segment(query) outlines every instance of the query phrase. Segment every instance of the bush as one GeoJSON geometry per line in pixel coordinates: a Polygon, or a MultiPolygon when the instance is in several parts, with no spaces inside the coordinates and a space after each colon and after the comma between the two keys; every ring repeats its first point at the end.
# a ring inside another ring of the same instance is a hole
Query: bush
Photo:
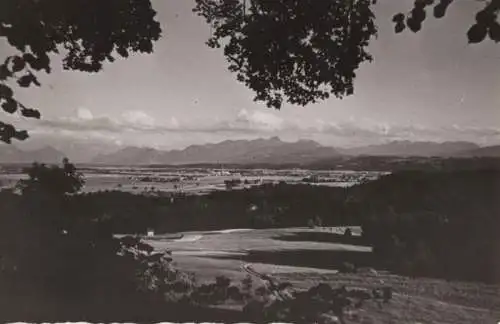
{"type": "Polygon", "coordinates": [[[497,282],[499,278],[493,269],[498,267],[498,259],[492,256],[500,254],[500,246],[497,233],[492,229],[500,227],[500,218],[491,215],[500,215],[500,205],[497,201],[500,172],[493,170],[477,170],[471,171],[437,172],[402,172],[384,177],[377,181],[353,188],[353,193],[362,204],[371,207],[364,211],[370,218],[362,220],[363,239],[374,248],[376,259],[381,262],[378,266],[411,276],[427,276],[458,280],[470,280],[488,282],[497,282]]]}
{"type": "MultiPolygon", "coordinates": [[[[360,289],[347,289],[346,287],[332,288],[329,284],[321,283],[305,291],[294,291],[288,298],[278,297],[256,300],[251,301],[245,306],[244,311],[247,319],[254,322],[280,322],[303,323],[332,323],[333,320],[343,323],[347,316],[348,311],[356,310],[362,307],[365,301],[369,300],[382,301],[386,299],[389,300],[392,296],[392,290],[384,294],[385,290],[382,289],[380,294],[360,289]]],[[[278,291],[274,295],[280,296],[285,295],[278,291]]]]}
{"type": "Polygon", "coordinates": [[[65,158],[62,167],[35,164],[27,170],[28,179],[19,181],[21,195],[10,192],[0,192],[0,236],[2,240],[0,251],[2,265],[0,273],[0,304],[5,305],[23,305],[7,308],[0,314],[2,321],[22,320],[27,321],[84,320],[101,321],[108,319],[125,319],[144,318],[161,313],[170,294],[180,293],[185,294],[192,286],[190,278],[173,268],[171,264],[172,259],[169,253],[154,253],[153,248],[134,237],[126,237],[120,240],[114,239],[108,225],[109,217],[94,215],[81,216],[70,211],[72,200],[81,188],[85,180],[65,158]],[[135,305],[135,308],[123,308],[123,305],[135,305]]]}
{"type": "Polygon", "coordinates": [[[342,262],[339,267],[339,272],[344,273],[356,273],[356,268],[354,264],[347,262],[342,262]]]}

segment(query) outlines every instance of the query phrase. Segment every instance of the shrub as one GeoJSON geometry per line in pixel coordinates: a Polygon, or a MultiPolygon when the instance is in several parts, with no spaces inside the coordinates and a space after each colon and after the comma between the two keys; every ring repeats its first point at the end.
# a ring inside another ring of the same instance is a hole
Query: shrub
{"type": "Polygon", "coordinates": [[[355,265],[349,262],[342,262],[339,267],[339,272],[344,273],[356,273],[356,269],[355,265]]]}

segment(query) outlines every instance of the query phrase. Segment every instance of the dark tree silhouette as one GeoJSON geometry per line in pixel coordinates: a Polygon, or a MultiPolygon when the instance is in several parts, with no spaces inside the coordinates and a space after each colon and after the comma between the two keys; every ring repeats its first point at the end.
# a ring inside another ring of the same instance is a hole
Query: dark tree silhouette
{"type": "Polygon", "coordinates": [[[82,174],[78,172],[73,164],[66,158],[64,158],[62,167],[56,166],[47,166],[43,164],[34,163],[31,167],[25,170],[29,178],[25,180],[20,180],[17,186],[22,191],[23,195],[34,191],[39,192],[52,193],[57,195],[72,194],[79,192],[82,188],[85,182],[82,174]]]}
{"type": "MultiPolygon", "coordinates": [[[[270,107],[280,108],[284,100],[293,104],[304,105],[328,98],[332,94],[339,98],[350,95],[354,92],[353,83],[355,72],[361,63],[372,60],[372,56],[366,51],[367,44],[377,34],[372,8],[377,0],[278,0],[274,1],[262,0],[196,0],[197,4],[194,10],[198,15],[203,16],[210,25],[213,32],[207,43],[211,48],[224,47],[224,54],[229,63],[229,70],[237,74],[237,79],[256,92],[255,100],[264,102],[270,107]]],[[[415,0],[414,7],[408,14],[399,13],[394,16],[395,30],[398,34],[407,27],[414,32],[419,32],[426,17],[426,8],[432,5],[435,18],[442,18],[453,0],[415,0]]],[[[469,30],[467,34],[470,43],[482,42],[487,36],[496,42],[500,41],[500,26],[496,20],[500,9],[500,0],[484,0],[485,7],[476,14],[476,22],[469,30]]]]}
{"type": "MultiPolygon", "coordinates": [[[[432,10],[434,18],[441,18],[445,16],[447,10],[454,0],[416,0],[412,9],[407,15],[400,13],[394,15],[393,20],[395,24],[395,29],[396,33],[401,33],[407,26],[412,32],[417,32],[421,30],[422,24],[426,18],[426,11],[427,7],[433,6],[432,10]]],[[[476,23],[471,26],[467,33],[467,37],[470,43],[479,43],[486,39],[486,35],[492,40],[496,42],[500,42],[500,25],[497,20],[500,9],[500,0],[488,0],[484,1],[485,5],[483,9],[476,13],[476,23]]]]}
{"type": "MultiPolygon", "coordinates": [[[[254,100],[265,102],[269,107],[280,108],[284,101],[294,104],[305,105],[326,99],[331,95],[341,98],[354,93],[353,81],[360,64],[373,59],[366,47],[377,32],[372,9],[377,0],[196,0],[195,13],[205,18],[213,32],[207,43],[211,48],[223,47],[231,72],[236,73],[237,79],[256,93],[254,100]]],[[[7,58],[0,66],[0,105],[7,114],[18,113],[27,118],[40,118],[40,111],[25,106],[15,99],[11,86],[15,81],[19,87],[40,86],[36,74],[42,70],[51,73],[50,54],[62,52],[64,69],[98,72],[105,61],[111,62],[117,57],[128,57],[130,52],[153,52],[153,41],[159,40],[161,29],[149,0],[21,0],[2,0],[0,4],[0,38],[5,38],[11,46],[18,50],[18,54],[7,58]]],[[[484,0],[485,7],[476,14],[476,21],[467,34],[470,43],[480,43],[488,37],[495,42],[500,42],[500,25],[497,20],[500,9],[500,0],[484,0]]],[[[454,0],[415,0],[414,7],[408,14],[398,13],[393,18],[396,33],[400,33],[407,27],[414,32],[421,30],[427,7],[433,6],[434,17],[442,18],[454,0]]],[[[13,138],[24,141],[28,136],[27,131],[16,129],[13,125],[0,121],[0,140],[9,144],[13,138]]]]}
{"type": "MultiPolygon", "coordinates": [[[[152,8],[149,0],[68,0],[3,0],[0,4],[0,39],[3,38],[18,51],[17,55],[7,57],[0,67],[0,105],[5,112],[11,114],[18,112],[23,116],[29,118],[40,118],[39,111],[25,106],[15,99],[11,86],[15,81],[19,87],[40,86],[36,74],[43,70],[49,74],[51,70],[51,59],[49,55],[59,53],[63,54],[63,68],[88,72],[98,72],[106,61],[113,62],[116,57],[127,57],[132,52],[141,52],[150,53],[153,49],[153,42],[159,39],[161,31],[159,23],[154,19],[156,13],[152,8]]],[[[11,143],[12,138],[23,140],[28,137],[28,133],[17,129],[12,125],[0,121],[0,141],[11,143]]]]}
{"type": "Polygon", "coordinates": [[[339,98],[352,94],[355,71],[362,62],[371,61],[372,57],[366,50],[369,40],[377,34],[371,7],[373,0],[340,1],[293,0],[289,1],[233,0],[228,1],[206,0],[196,0],[195,12],[206,19],[214,31],[207,43],[212,48],[224,46],[224,54],[229,62],[229,71],[237,73],[237,79],[256,92],[255,101],[265,101],[268,107],[280,108],[284,100],[294,104],[304,105],[328,98],[332,94],[339,98]]]}

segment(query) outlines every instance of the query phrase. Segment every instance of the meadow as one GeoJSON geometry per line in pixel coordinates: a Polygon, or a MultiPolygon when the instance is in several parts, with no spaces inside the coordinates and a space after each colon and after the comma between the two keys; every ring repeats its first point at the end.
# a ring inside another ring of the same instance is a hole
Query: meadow
{"type": "MultiPolygon", "coordinates": [[[[498,196],[500,173],[495,170],[433,171],[400,171],[368,182],[369,173],[312,173],[294,170],[279,171],[245,170],[228,174],[188,170],[181,176],[190,181],[208,178],[265,176],[281,179],[265,183],[224,182],[224,188],[195,196],[186,192],[129,192],[118,189],[80,192],[91,172],[82,175],[66,160],[62,168],[34,165],[16,190],[0,190],[0,224],[2,243],[2,302],[33,306],[29,318],[35,320],[55,318],[82,319],[82,314],[91,314],[94,321],[121,316],[129,322],[132,317],[151,322],[172,317],[172,310],[183,306],[182,321],[200,319],[196,309],[215,311],[213,319],[258,319],[265,308],[269,320],[288,318],[309,324],[305,316],[327,315],[332,307],[345,316],[345,323],[492,323],[500,317],[498,262],[498,196]],[[358,178],[351,186],[331,186],[338,180],[344,180],[358,178]],[[244,288],[249,278],[256,284],[254,291],[244,288]],[[252,313],[246,313],[256,301],[262,308],[252,313]],[[301,180],[295,183],[282,180],[294,176],[301,180]],[[356,305],[367,298],[371,301],[359,309],[356,305]],[[122,309],[125,302],[138,307],[122,309]]],[[[149,183],[157,180],[159,171],[132,176],[133,170],[99,170],[98,175],[131,177],[149,183]]],[[[17,306],[9,309],[9,319],[26,319],[26,311],[17,306]]],[[[332,318],[320,322],[336,323],[332,318]]]]}
{"type": "MultiPolygon", "coordinates": [[[[157,250],[171,250],[176,267],[186,272],[193,273],[200,282],[211,282],[214,277],[223,275],[235,282],[240,282],[248,276],[245,267],[250,267],[261,274],[272,277],[279,282],[290,282],[295,289],[306,290],[320,283],[327,283],[335,287],[345,286],[350,288],[371,289],[375,287],[391,286],[394,292],[391,302],[383,305],[369,304],[361,311],[349,317],[348,323],[442,323],[457,324],[480,323],[493,323],[500,318],[500,286],[485,284],[427,278],[414,278],[393,274],[388,271],[370,268],[370,264],[373,258],[371,247],[350,243],[341,242],[345,227],[319,227],[313,228],[245,229],[199,232],[182,232],[182,238],[173,239],[160,235],[144,239],[157,250]],[[349,257],[352,262],[358,262],[359,267],[353,272],[338,271],[349,257]],[[316,233],[323,238],[330,236],[329,242],[321,238],[319,242],[314,238],[316,233]],[[289,239],[294,237],[300,237],[296,242],[289,239]]],[[[358,227],[351,227],[354,239],[358,238],[362,230],[358,227]]],[[[261,285],[263,280],[253,277],[261,285]]],[[[231,305],[234,309],[243,305],[231,305]]]]}

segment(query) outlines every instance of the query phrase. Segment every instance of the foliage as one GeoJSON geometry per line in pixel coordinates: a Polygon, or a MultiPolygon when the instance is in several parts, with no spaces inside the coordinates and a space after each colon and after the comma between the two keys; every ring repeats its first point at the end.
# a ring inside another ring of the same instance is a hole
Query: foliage
{"type": "Polygon", "coordinates": [[[347,313],[361,308],[366,301],[389,302],[392,297],[392,291],[389,287],[375,288],[371,290],[344,287],[334,288],[327,284],[321,283],[307,290],[295,290],[292,284],[285,282],[273,285],[264,285],[253,288],[251,277],[245,278],[240,285],[231,283],[230,279],[224,276],[217,276],[215,282],[194,286],[186,298],[189,302],[202,305],[213,305],[226,304],[230,302],[243,305],[243,317],[245,321],[259,322],[269,322],[284,321],[296,323],[324,323],[327,318],[336,317],[342,324],[347,313]]]}
{"type": "Polygon", "coordinates": [[[156,254],[150,246],[133,237],[126,237],[120,240],[113,238],[106,215],[97,218],[96,214],[83,217],[72,214],[69,208],[67,193],[76,193],[83,184],[83,179],[70,162],[65,160],[62,167],[57,166],[49,167],[35,164],[27,170],[30,179],[21,181],[21,195],[8,190],[0,192],[0,299],[2,320],[28,320],[32,321],[77,320],[88,319],[95,321],[123,319],[146,318],[153,314],[165,316],[164,307],[174,300],[172,296],[193,285],[191,277],[172,268],[170,252],[156,254]],[[136,309],[123,309],[123,305],[135,305],[136,309]]]}
{"type": "Polygon", "coordinates": [[[357,69],[361,63],[373,59],[366,49],[370,39],[376,35],[376,28],[373,21],[374,17],[371,8],[372,0],[358,0],[354,1],[334,0],[323,1],[307,0],[279,1],[245,0],[239,1],[197,0],[194,12],[205,18],[214,32],[206,44],[213,48],[224,47],[224,54],[229,63],[229,71],[236,73],[237,79],[256,92],[255,100],[265,102],[269,107],[280,108],[284,100],[294,104],[304,105],[328,98],[331,93],[340,98],[353,93],[353,80],[357,69]]]}
{"type": "Polygon", "coordinates": [[[152,292],[162,294],[166,302],[174,302],[178,301],[193,288],[195,281],[194,276],[182,272],[174,268],[172,262],[173,260],[171,251],[159,252],[155,252],[151,246],[143,242],[137,237],[127,236],[120,240],[121,248],[118,254],[122,256],[130,258],[136,261],[137,265],[136,273],[138,281],[137,289],[144,292],[152,292]]]}
{"type": "MultiPolygon", "coordinates": [[[[174,269],[170,252],[159,253],[136,237],[113,238],[112,233],[125,228],[132,232],[153,227],[173,230],[220,228],[221,224],[228,227],[245,227],[258,215],[273,215],[274,226],[305,225],[312,213],[324,222],[334,223],[336,215],[347,215],[362,222],[363,240],[373,245],[376,258],[382,263],[373,265],[415,276],[438,276],[450,279],[496,281],[498,247],[499,207],[497,202],[500,174],[498,170],[485,170],[438,172],[404,171],[347,189],[299,185],[268,185],[247,190],[219,192],[204,196],[178,196],[174,199],[117,192],[76,194],[84,181],[68,160],[60,167],[32,166],[29,179],[22,182],[20,195],[8,190],[0,193],[0,305],[11,305],[3,315],[6,320],[106,320],[146,318],[150,314],[155,314],[155,319],[170,319],[181,310],[190,319],[207,319],[192,310],[224,303],[245,304],[243,318],[254,322],[284,321],[301,323],[341,321],[369,299],[389,301],[393,292],[388,287],[369,290],[333,288],[323,284],[306,291],[296,291],[286,283],[271,283],[257,288],[249,276],[239,285],[222,276],[211,283],[197,284],[192,276],[174,269]],[[49,192],[40,201],[40,192],[49,192]],[[135,305],[127,309],[122,305],[135,305]]],[[[344,272],[356,272],[356,265],[346,262],[339,269],[344,272]]]]}
{"type": "Polygon", "coordinates": [[[29,192],[50,193],[56,195],[73,194],[79,192],[82,188],[85,182],[82,174],[77,171],[74,165],[65,158],[62,163],[62,167],[55,166],[47,166],[43,164],[34,163],[30,168],[25,169],[25,173],[29,176],[27,180],[20,180],[17,186],[26,196],[29,192]]]}
{"type": "Polygon", "coordinates": [[[313,217],[315,218],[310,218],[307,222],[307,226],[310,228],[321,227],[322,225],[322,219],[318,216],[313,217]]]}
{"type": "MultiPolygon", "coordinates": [[[[88,72],[98,72],[106,61],[113,62],[116,57],[128,57],[130,53],[137,52],[151,53],[153,49],[152,42],[158,40],[161,32],[159,24],[154,18],[156,13],[151,7],[150,0],[112,0],[108,1],[90,0],[76,0],[72,1],[58,0],[39,1],[35,0],[3,0],[0,5],[0,38],[5,38],[9,44],[19,52],[15,55],[7,57],[0,67],[0,105],[6,113],[12,114],[19,111],[22,116],[29,118],[40,118],[39,111],[25,106],[16,99],[9,82],[16,81],[19,87],[41,86],[36,75],[43,70],[47,73],[51,72],[51,54],[63,53],[63,68],[88,72]]],[[[18,131],[12,124],[0,122],[0,140],[9,144],[12,138],[23,140],[28,137],[27,131],[18,131]]]]}
{"type": "Polygon", "coordinates": [[[379,302],[389,302],[392,296],[392,289],[385,287],[381,289],[376,288],[371,291],[362,289],[341,287],[339,288],[332,288],[329,284],[321,283],[306,290],[291,290],[291,285],[284,285],[276,290],[271,294],[264,293],[263,298],[256,299],[245,306],[244,311],[251,321],[262,323],[277,322],[306,323],[344,323],[349,316],[348,314],[361,308],[367,300],[373,300],[379,302]]]}
{"type": "Polygon", "coordinates": [[[498,238],[493,229],[498,228],[500,211],[497,201],[500,174],[497,169],[489,170],[474,169],[456,170],[450,171],[402,171],[350,188],[338,188],[302,185],[265,185],[248,189],[212,193],[204,196],[178,196],[172,200],[168,197],[149,197],[122,192],[101,192],[70,197],[69,202],[73,215],[91,215],[102,213],[109,215],[110,230],[116,233],[144,233],[148,227],[154,228],[156,233],[234,228],[302,227],[321,223],[326,226],[362,225],[363,237],[349,239],[347,230],[344,239],[334,239],[350,244],[360,244],[373,245],[378,263],[371,266],[386,268],[407,274],[433,276],[466,280],[495,281],[495,260],[498,238]],[[464,264],[463,259],[464,254],[472,261],[464,264]]]}
{"type": "MultiPolygon", "coordinates": [[[[377,0],[306,0],[276,1],[252,0],[196,0],[194,12],[206,19],[213,32],[207,43],[211,48],[224,47],[224,54],[229,63],[229,70],[236,74],[236,78],[256,93],[255,100],[265,102],[269,107],[280,108],[284,101],[304,106],[327,98],[331,95],[342,98],[354,92],[353,80],[361,63],[371,61],[372,57],[366,48],[377,32],[372,8],[377,0]]],[[[63,53],[63,68],[88,72],[99,72],[106,61],[113,62],[116,57],[128,57],[131,52],[152,53],[153,42],[159,39],[161,30],[149,0],[71,1],[59,0],[3,0],[0,5],[0,35],[19,53],[8,57],[0,66],[0,105],[7,114],[19,113],[25,118],[41,118],[38,109],[27,107],[16,99],[11,86],[14,82],[21,87],[40,86],[37,75],[41,70],[51,72],[51,54],[63,53]]],[[[476,14],[476,22],[466,33],[470,43],[480,43],[488,37],[495,42],[500,41],[500,25],[497,19],[500,8],[500,0],[487,0],[483,9],[476,14]]],[[[435,18],[442,18],[453,0],[416,0],[413,8],[408,15],[400,13],[393,16],[396,33],[402,32],[407,27],[414,32],[419,31],[426,16],[426,8],[432,5],[435,18]]],[[[19,130],[13,125],[0,121],[0,140],[9,144],[13,139],[24,140],[29,136],[26,130],[19,130]]]]}
{"type": "Polygon", "coordinates": [[[351,195],[351,212],[368,215],[362,218],[363,235],[367,243],[373,245],[377,259],[381,261],[382,265],[392,270],[415,276],[434,276],[452,279],[497,282],[499,278],[495,270],[498,266],[496,255],[500,252],[496,230],[500,225],[500,212],[497,197],[499,192],[500,172],[491,170],[482,171],[440,172],[403,172],[384,177],[377,181],[353,188],[351,195]]]}
{"type": "MultiPolygon", "coordinates": [[[[353,81],[356,71],[361,63],[372,60],[372,56],[365,49],[377,31],[372,10],[375,0],[331,0],[317,1],[311,0],[275,1],[253,0],[196,0],[195,12],[204,18],[211,27],[213,33],[206,44],[213,48],[224,47],[224,55],[229,63],[228,69],[236,75],[237,80],[241,82],[257,93],[254,100],[265,102],[268,107],[281,108],[283,101],[304,106],[327,98],[332,94],[339,98],[350,95],[354,92],[353,81]]],[[[496,42],[500,41],[500,25],[497,20],[500,9],[500,0],[487,0],[483,9],[476,14],[476,23],[466,32],[470,43],[479,43],[487,37],[496,42]]],[[[442,18],[453,0],[416,0],[413,8],[408,14],[398,13],[393,16],[396,33],[400,33],[407,27],[414,32],[421,30],[422,24],[426,17],[426,8],[434,4],[433,13],[436,18],[442,18]]]]}
{"type": "MultiPolygon", "coordinates": [[[[476,13],[475,18],[476,22],[470,27],[467,33],[467,37],[470,44],[479,43],[485,40],[487,36],[497,44],[500,40],[500,25],[498,22],[498,14],[500,10],[500,0],[486,0],[483,9],[476,13]]],[[[401,13],[394,15],[393,20],[395,24],[395,29],[396,33],[401,33],[407,26],[412,32],[417,32],[421,30],[422,24],[426,18],[426,8],[433,5],[433,14],[435,18],[440,18],[444,17],[449,7],[455,0],[416,0],[412,9],[408,15],[401,13]]]]}
{"type": "Polygon", "coordinates": [[[225,180],[224,183],[227,191],[228,190],[232,190],[233,188],[238,186],[241,185],[242,181],[239,179],[231,179],[229,180],[225,180]]]}
{"type": "MultiPolygon", "coordinates": [[[[118,191],[89,193],[69,198],[69,203],[75,215],[84,215],[100,213],[107,213],[110,217],[110,222],[115,233],[126,233],[133,234],[144,233],[147,228],[154,228],[156,233],[194,230],[214,230],[226,228],[262,228],[296,226],[306,226],[311,214],[316,216],[314,221],[327,225],[340,224],[341,220],[340,215],[344,214],[342,201],[345,199],[346,189],[342,188],[319,187],[304,185],[293,185],[280,184],[276,185],[265,185],[254,188],[211,193],[207,195],[175,195],[175,200],[168,196],[147,196],[118,191]]],[[[352,219],[347,219],[348,222],[355,221],[352,219]]]]}

